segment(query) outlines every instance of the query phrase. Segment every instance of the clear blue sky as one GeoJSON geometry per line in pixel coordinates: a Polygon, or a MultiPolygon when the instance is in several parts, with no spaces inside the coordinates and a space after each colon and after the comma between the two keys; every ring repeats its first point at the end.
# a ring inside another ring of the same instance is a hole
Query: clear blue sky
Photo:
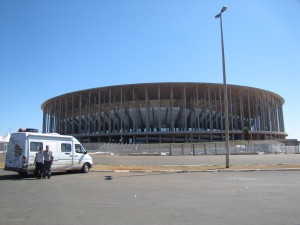
{"type": "Polygon", "coordinates": [[[285,100],[284,107],[285,129],[290,138],[300,139],[300,113],[299,94],[300,72],[300,0],[294,0],[141,0],[0,0],[0,95],[1,99],[0,116],[0,135],[4,136],[9,131],[13,132],[22,127],[30,127],[42,130],[42,115],[41,104],[48,99],[65,93],[92,88],[122,84],[157,82],[198,82],[223,83],[222,72],[220,31],[220,21],[214,18],[225,4],[228,8],[223,15],[223,22],[227,79],[227,83],[255,87],[274,92],[282,96],[285,100]]]}

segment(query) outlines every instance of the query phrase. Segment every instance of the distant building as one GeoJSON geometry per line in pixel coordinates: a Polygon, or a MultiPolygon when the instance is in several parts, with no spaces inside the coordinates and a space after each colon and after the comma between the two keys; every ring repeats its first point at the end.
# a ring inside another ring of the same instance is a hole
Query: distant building
{"type": "MultiPolygon", "coordinates": [[[[225,140],[224,124],[224,93],[222,84],[200,83],[146,83],[144,84],[133,84],[102,87],[78,91],[58,96],[45,101],[41,107],[43,111],[43,132],[53,132],[76,136],[81,142],[134,143],[149,143],[154,142],[158,143],[220,141],[225,140]]],[[[248,137],[252,140],[279,139],[285,139],[287,135],[285,131],[282,105],[284,104],[284,99],[276,93],[256,88],[233,85],[228,85],[228,97],[229,119],[230,140],[238,140],[245,139],[244,129],[248,128],[249,133],[248,137]]]]}

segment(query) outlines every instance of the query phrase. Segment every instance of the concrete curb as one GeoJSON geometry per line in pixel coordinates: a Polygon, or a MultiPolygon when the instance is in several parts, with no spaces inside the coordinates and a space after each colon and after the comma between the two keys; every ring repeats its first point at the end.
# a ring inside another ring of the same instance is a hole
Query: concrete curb
{"type": "Polygon", "coordinates": [[[273,169],[222,169],[202,170],[90,170],[90,172],[94,172],[113,173],[187,173],[206,172],[262,172],[281,171],[300,171],[300,168],[281,168],[277,169],[275,168],[273,169]]]}

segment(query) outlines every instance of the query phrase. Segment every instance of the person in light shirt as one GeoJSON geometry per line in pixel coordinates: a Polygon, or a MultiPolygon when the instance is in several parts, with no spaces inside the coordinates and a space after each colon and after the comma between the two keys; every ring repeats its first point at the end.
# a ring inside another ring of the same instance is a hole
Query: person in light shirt
{"type": "Polygon", "coordinates": [[[44,154],[42,149],[40,146],[38,153],[36,153],[35,162],[35,172],[37,176],[37,179],[41,179],[43,171],[44,158],[44,154]]]}
{"type": "Polygon", "coordinates": [[[47,177],[49,180],[51,177],[51,167],[53,160],[52,150],[51,152],[50,149],[49,145],[46,145],[46,150],[42,153],[44,153],[44,165],[43,169],[44,167],[43,174],[43,179],[47,177]]]}

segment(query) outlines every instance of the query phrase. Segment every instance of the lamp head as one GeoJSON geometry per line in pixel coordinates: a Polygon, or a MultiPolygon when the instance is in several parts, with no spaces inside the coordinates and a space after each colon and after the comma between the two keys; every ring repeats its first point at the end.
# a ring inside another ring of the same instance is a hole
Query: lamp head
{"type": "Polygon", "coordinates": [[[220,13],[215,16],[215,18],[217,18],[221,17],[221,14],[226,11],[227,7],[228,6],[223,6],[220,13]]]}
{"type": "Polygon", "coordinates": [[[224,13],[222,12],[226,11],[227,7],[228,6],[223,6],[220,13],[224,13]]]}

